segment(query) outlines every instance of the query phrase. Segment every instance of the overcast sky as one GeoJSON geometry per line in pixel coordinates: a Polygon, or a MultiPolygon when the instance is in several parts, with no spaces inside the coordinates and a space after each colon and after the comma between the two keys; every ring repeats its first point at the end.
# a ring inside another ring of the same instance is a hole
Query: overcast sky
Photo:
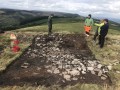
{"type": "Polygon", "coordinates": [[[31,10],[35,10],[50,11],[67,12],[72,13],[76,13],[81,15],[86,16],[89,14],[92,14],[93,17],[101,17],[116,18],[120,19],[120,0],[0,0],[0,8],[9,8],[16,9],[31,10]]]}

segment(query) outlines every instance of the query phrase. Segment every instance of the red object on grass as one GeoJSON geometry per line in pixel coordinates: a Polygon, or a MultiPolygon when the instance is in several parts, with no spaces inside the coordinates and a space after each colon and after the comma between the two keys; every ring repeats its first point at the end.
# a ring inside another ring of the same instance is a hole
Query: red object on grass
{"type": "Polygon", "coordinates": [[[18,45],[19,43],[19,41],[17,40],[12,41],[14,42],[14,45],[18,45]]]}
{"type": "Polygon", "coordinates": [[[18,46],[13,46],[12,49],[13,52],[17,52],[20,51],[20,47],[18,46]]]}

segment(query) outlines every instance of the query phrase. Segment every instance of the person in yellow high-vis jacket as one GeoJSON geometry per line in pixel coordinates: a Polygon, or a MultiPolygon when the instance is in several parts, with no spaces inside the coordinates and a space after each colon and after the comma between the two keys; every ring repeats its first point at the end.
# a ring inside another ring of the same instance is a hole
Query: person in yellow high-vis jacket
{"type": "Polygon", "coordinates": [[[97,28],[97,29],[94,36],[93,40],[96,41],[96,37],[101,34],[100,33],[101,28],[104,24],[104,19],[103,19],[99,21],[101,22],[99,24],[95,23],[93,24],[98,27],[97,28]]]}

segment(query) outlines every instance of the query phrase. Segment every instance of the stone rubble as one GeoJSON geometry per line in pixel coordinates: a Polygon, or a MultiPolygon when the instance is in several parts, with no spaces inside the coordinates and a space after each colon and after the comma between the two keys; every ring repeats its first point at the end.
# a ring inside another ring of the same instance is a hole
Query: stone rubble
{"type": "MultiPolygon", "coordinates": [[[[61,36],[56,38],[55,35],[45,36],[40,35],[42,36],[37,36],[35,39],[35,45],[34,47],[38,49],[34,49],[30,48],[28,50],[27,56],[33,58],[39,57],[42,58],[46,58],[47,61],[45,61],[46,63],[45,68],[48,73],[55,74],[62,76],[63,76],[64,79],[68,81],[74,80],[78,80],[78,76],[79,77],[88,73],[89,72],[94,75],[100,76],[102,80],[104,80],[108,77],[104,77],[105,74],[110,70],[111,70],[112,66],[106,66],[102,65],[99,61],[94,59],[91,55],[91,57],[85,57],[81,55],[76,55],[66,50],[64,50],[63,46],[65,47],[64,43],[66,42],[62,40],[61,35],[58,36],[61,36]],[[80,58],[77,58],[78,57],[80,58]]],[[[20,67],[26,68],[30,65],[24,65],[20,67]]],[[[70,47],[72,47],[71,45],[70,47]]],[[[42,63],[42,60],[41,61],[42,63]]]]}

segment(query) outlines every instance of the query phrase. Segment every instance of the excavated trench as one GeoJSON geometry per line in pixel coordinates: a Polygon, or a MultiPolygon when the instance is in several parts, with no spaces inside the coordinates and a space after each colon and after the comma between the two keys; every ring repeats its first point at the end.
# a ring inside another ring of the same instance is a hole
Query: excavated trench
{"type": "Polygon", "coordinates": [[[96,59],[88,47],[85,38],[85,36],[81,34],[82,35],[76,34],[64,34],[66,35],[60,34],[54,34],[52,35],[38,35],[33,39],[32,43],[19,58],[16,59],[0,76],[0,85],[3,86],[19,85],[22,86],[26,84],[35,85],[43,85],[47,86],[56,85],[64,86],[69,85],[74,85],[78,83],[83,83],[104,84],[111,84],[111,81],[109,76],[108,75],[108,71],[109,71],[106,66],[103,65],[97,60],[96,59]]]}

